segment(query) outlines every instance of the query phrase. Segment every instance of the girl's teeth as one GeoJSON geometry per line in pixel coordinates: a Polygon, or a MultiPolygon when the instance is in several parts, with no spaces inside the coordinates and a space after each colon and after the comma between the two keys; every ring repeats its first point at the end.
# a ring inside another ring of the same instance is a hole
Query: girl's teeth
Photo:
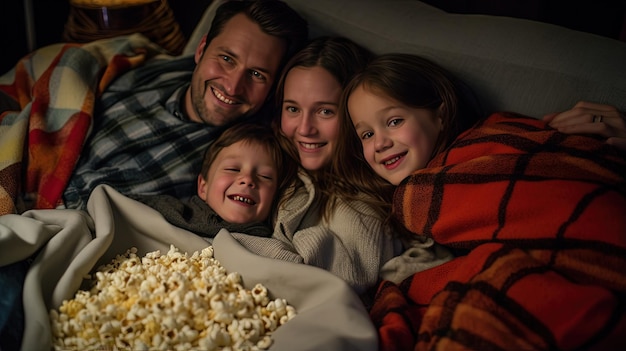
{"type": "Polygon", "coordinates": [[[385,162],[384,163],[385,165],[389,165],[393,163],[394,163],[400,159],[400,156],[398,156],[385,162]]]}

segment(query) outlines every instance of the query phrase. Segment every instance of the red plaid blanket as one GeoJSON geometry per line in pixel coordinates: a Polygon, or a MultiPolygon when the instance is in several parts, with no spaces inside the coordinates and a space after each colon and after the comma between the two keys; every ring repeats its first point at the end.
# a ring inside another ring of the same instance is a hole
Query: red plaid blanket
{"type": "Polygon", "coordinates": [[[81,152],[85,140],[91,128],[95,101],[108,84],[123,72],[142,64],[151,57],[164,51],[141,35],[100,40],[87,44],[57,44],[37,50],[19,61],[12,70],[0,77],[0,90],[20,106],[17,110],[0,111],[0,214],[17,213],[29,208],[53,208],[62,203],[61,197],[81,152]],[[23,205],[25,201],[33,201],[32,205],[23,205]]]}
{"type": "Polygon", "coordinates": [[[607,350],[626,349],[626,161],[618,151],[591,137],[565,135],[544,127],[543,121],[510,114],[495,114],[479,126],[461,135],[448,151],[437,156],[426,168],[415,173],[397,188],[394,201],[394,215],[414,233],[431,236],[438,242],[461,253],[459,257],[443,265],[413,275],[399,285],[388,282],[380,283],[370,314],[379,331],[382,350],[561,350],[568,349],[607,350]]]}

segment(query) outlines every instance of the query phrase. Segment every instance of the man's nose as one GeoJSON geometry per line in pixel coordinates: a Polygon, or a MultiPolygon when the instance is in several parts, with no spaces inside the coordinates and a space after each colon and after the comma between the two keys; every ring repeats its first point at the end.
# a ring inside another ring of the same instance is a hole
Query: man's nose
{"type": "Polygon", "coordinates": [[[228,80],[224,86],[226,93],[232,96],[239,95],[244,89],[246,82],[246,70],[238,68],[230,70],[228,80]]]}

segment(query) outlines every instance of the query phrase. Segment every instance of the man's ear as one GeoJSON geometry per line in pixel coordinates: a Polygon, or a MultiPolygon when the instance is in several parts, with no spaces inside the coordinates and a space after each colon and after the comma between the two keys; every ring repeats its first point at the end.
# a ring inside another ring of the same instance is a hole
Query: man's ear
{"type": "Polygon", "coordinates": [[[204,53],[206,45],[206,41],[207,35],[205,34],[201,39],[197,47],[196,48],[194,59],[197,65],[201,58],[204,53]]]}
{"type": "Polygon", "coordinates": [[[197,179],[197,191],[198,195],[201,199],[206,201],[206,194],[207,182],[203,176],[204,175],[200,174],[197,179]]]}

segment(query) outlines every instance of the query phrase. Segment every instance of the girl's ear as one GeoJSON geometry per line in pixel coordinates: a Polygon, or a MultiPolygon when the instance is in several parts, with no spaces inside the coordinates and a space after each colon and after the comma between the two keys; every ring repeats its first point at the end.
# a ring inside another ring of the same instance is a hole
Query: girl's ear
{"type": "Polygon", "coordinates": [[[437,111],[437,119],[439,123],[440,132],[443,131],[444,127],[444,123],[442,115],[443,116],[444,116],[446,112],[445,104],[443,101],[438,108],[437,111]]]}
{"type": "Polygon", "coordinates": [[[198,64],[205,50],[206,44],[206,33],[201,39],[197,47],[196,48],[194,59],[196,64],[198,64]]]}
{"type": "Polygon", "coordinates": [[[206,198],[207,182],[203,176],[204,175],[200,174],[197,179],[197,191],[198,195],[202,200],[206,201],[206,198]]]}

